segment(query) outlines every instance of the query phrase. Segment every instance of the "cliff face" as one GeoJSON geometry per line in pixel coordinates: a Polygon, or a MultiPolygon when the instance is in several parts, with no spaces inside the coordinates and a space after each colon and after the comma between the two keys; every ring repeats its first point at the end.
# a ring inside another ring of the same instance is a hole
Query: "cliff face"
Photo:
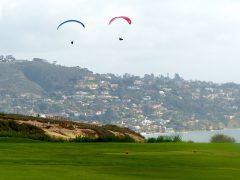
{"type": "Polygon", "coordinates": [[[72,140],[76,138],[85,138],[96,139],[110,137],[117,137],[119,138],[124,137],[128,137],[132,138],[136,142],[144,142],[145,139],[139,134],[133,131],[126,128],[121,128],[117,126],[113,125],[100,125],[81,123],[71,121],[57,120],[41,118],[26,116],[16,115],[0,114],[0,127],[4,127],[4,129],[0,128],[0,132],[2,131],[6,132],[7,131],[13,131],[18,133],[24,130],[24,133],[34,135],[34,132],[41,133],[54,138],[60,138],[64,140],[72,140]],[[34,131],[31,130],[34,129],[34,131]]]}

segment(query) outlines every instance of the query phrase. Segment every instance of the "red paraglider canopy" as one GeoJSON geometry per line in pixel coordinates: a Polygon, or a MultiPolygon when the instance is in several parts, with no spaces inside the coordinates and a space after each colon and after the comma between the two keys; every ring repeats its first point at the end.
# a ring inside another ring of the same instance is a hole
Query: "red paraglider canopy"
{"type": "Polygon", "coordinates": [[[117,19],[121,18],[125,20],[130,24],[132,24],[132,22],[130,18],[125,16],[120,16],[112,18],[109,22],[109,25],[114,21],[117,19]]]}

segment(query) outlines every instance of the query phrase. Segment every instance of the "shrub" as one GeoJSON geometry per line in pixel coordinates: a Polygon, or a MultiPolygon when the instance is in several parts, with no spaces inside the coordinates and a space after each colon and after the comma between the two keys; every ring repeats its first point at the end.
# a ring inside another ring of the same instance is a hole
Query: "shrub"
{"type": "Polygon", "coordinates": [[[217,134],[213,136],[212,136],[210,140],[211,143],[235,143],[235,139],[229,136],[222,134],[217,134]]]}
{"type": "Polygon", "coordinates": [[[156,143],[156,138],[148,138],[147,141],[147,143],[156,143]]]}
{"type": "Polygon", "coordinates": [[[87,137],[77,137],[69,141],[74,142],[135,142],[135,140],[129,136],[127,135],[123,136],[107,136],[95,138],[87,137]]]}
{"type": "Polygon", "coordinates": [[[170,142],[182,142],[182,140],[181,136],[177,135],[175,136],[159,136],[156,138],[149,138],[147,139],[147,143],[155,143],[170,142]]]}
{"type": "Polygon", "coordinates": [[[177,135],[173,137],[173,142],[182,142],[182,139],[180,135],[177,135]]]}

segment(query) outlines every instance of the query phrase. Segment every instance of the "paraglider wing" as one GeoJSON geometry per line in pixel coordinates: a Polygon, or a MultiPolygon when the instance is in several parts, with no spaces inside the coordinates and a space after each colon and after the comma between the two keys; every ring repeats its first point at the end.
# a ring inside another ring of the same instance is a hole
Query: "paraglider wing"
{"type": "Polygon", "coordinates": [[[77,20],[69,20],[62,22],[57,28],[57,30],[64,24],[71,22],[75,22],[81,24],[85,29],[85,25],[81,22],[77,20]]]}
{"type": "Polygon", "coordinates": [[[130,18],[125,16],[120,16],[112,18],[109,22],[109,25],[114,21],[117,19],[121,18],[127,21],[129,23],[127,24],[132,24],[132,22],[130,18]]]}

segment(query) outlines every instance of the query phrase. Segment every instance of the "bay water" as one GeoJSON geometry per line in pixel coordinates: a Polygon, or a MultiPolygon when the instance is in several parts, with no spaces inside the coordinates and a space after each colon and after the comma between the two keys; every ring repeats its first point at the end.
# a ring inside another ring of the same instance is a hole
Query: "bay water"
{"type": "Polygon", "coordinates": [[[149,138],[152,137],[156,138],[159,136],[167,136],[176,135],[180,135],[183,141],[188,141],[201,142],[205,143],[210,141],[211,137],[216,134],[223,134],[232,137],[236,140],[237,143],[240,143],[240,129],[222,129],[224,130],[220,130],[202,131],[194,131],[184,132],[166,133],[155,133],[151,134],[143,133],[142,134],[145,138],[149,138]]]}

